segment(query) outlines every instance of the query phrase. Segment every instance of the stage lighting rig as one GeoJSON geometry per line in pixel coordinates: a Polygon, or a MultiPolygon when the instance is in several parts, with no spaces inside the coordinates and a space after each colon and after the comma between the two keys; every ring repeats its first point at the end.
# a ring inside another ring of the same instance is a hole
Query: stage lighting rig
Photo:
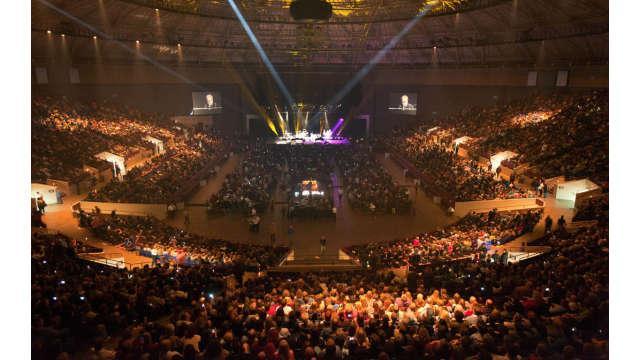
{"type": "Polygon", "coordinates": [[[310,22],[321,21],[325,21],[330,19],[332,15],[332,6],[328,1],[322,0],[293,0],[290,6],[290,13],[293,18],[298,21],[305,21],[310,22]]]}

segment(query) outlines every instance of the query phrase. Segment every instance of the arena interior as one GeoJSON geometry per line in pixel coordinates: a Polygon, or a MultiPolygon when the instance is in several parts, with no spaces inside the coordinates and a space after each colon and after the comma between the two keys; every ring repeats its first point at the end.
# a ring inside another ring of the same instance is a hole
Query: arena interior
{"type": "Polygon", "coordinates": [[[31,0],[31,287],[31,357],[35,359],[269,359],[605,359],[609,357],[609,2],[600,0],[31,0]]]}

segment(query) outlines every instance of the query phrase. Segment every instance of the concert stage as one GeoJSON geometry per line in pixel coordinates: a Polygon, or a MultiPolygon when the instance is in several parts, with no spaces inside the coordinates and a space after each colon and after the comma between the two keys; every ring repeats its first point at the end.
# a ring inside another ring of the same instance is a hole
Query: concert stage
{"type": "Polygon", "coordinates": [[[282,145],[286,144],[293,145],[316,145],[314,144],[323,145],[346,145],[350,144],[349,140],[345,138],[333,135],[330,130],[326,131],[322,134],[316,133],[310,133],[304,130],[295,134],[286,133],[275,140],[275,144],[282,145]]]}

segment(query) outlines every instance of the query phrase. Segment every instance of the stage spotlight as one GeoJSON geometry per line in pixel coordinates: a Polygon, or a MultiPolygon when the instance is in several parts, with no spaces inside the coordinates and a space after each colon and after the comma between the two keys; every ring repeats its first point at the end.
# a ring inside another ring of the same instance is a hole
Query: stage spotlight
{"type": "Polygon", "coordinates": [[[259,42],[257,38],[251,29],[249,24],[243,16],[240,10],[234,0],[229,0],[229,4],[234,12],[244,30],[254,46],[263,62],[272,76],[278,87],[284,96],[288,104],[291,105],[295,103],[291,95],[277,71],[259,42]]]}
{"type": "Polygon", "coordinates": [[[97,39],[97,36],[95,35],[94,34],[93,39],[97,39]]]}
{"type": "Polygon", "coordinates": [[[65,35],[66,34],[61,34],[61,38],[62,36],[64,39],[65,35]]]}
{"type": "Polygon", "coordinates": [[[139,40],[134,41],[137,42],[135,43],[139,45],[140,43],[140,41],[139,40]]]}
{"type": "Polygon", "coordinates": [[[52,31],[51,30],[47,30],[46,33],[50,35],[51,33],[52,35],[52,31]]]}
{"type": "Polygon", "coordinates": [[[159,9],[157,8],[155,8],[155,12],[159,12],[159,9]]]}

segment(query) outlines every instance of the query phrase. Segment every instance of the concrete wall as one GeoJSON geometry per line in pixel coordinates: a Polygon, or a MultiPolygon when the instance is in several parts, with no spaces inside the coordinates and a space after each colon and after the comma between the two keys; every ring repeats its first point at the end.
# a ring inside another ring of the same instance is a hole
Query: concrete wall
{"type": "Polygon", "coordinates": [[[80,201],[80,208],[86,212],[92,212],[96,206],[100,209],[102,214],[108,214],[115,210],[117,214],[121,215],[142,216],[153,216],[161,220],[166,218],[167,214],[166,210],[168,205],[164,204],[145,204],[123,203],[92,202],[92,201],[80,201]]]}
{"type": "Polygon", "coordinates": [[[483,200],[475,201],[455,202],[455,216],[462,217],[472,212],[481,213],[485,213],[495,209],[499,211],[510,211],[530,209],[534,209],[544,207],[544,201],[537,198],[524,198],[520,199],[505,199],[483,200]]]}

